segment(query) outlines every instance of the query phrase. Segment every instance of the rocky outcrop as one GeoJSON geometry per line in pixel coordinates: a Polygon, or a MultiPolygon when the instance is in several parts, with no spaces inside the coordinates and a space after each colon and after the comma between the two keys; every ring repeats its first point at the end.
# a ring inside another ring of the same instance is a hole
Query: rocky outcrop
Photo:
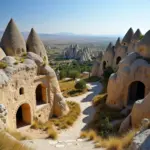
{"type": "Polygon", "coordinates": [[[91,52],[89,48],[86,47],[82,49],[77,45],[73,46],[75,45],[70,45],[69,47],[65,49],[64,54],[64,58],[67,59],[75,59],[80,61],[80,63],[82,63],[86,61],[92,61],[93,56],[94,57],[97,57],[98,53],[96,54],[91,52]]]}
{"type": "Polygon", "coordinates": [[[133,104],[133,108],[131,112],[131,116],[132,126],[135,127],[139,126],[140,122],[141,124],[142,119],[147,118],[149,118],[150,120],[150,111],[149,109],[150,105],[149,101],[150,97],[150,92],[144,99],[136,101],[134,105],[133,104]]]}
{"type": "Polygon", "coordinates": [[[6,55],[11,56],[20,56],[24,54],[25,52],[26,54],[26,45],[22,35],[21,34],[16,25],[13,19],[11,19],[6,28],[1,40],[1,43],[0,44],[6,55]]]}
{"type": "MultiPolygon", "coordinates": [[[[46,103],[51,107],[47,109],[54,109],[54,115],[59,116],[61,116],[67,114],[69,111],[68,105],[67,105],[65,100],[63,96],[62,95],[57,78],[55,72],[50,66],[45,64],[43,60],[40,56],[36,54],[31,52],[27,52],[26,58],[25,56],[23,62],[18,62],[16,63],[17,60],[13,57],[11,56],[7,56],[2,59],[1,62],[3,62],[7,64],[6,68],[2,69],[0,69],[0,86],[2,89],[5,85],[6,87],[12,79],[14,75],[18,73],[23,71],[27,72],[30,70],[37,70],[37,76],[44,75],[46,76],[49,86],[50,87],[48,92],[50,92],[51,100],[49,103],[46,103]],[[54,108],[51,108],[52,107],[54,108]]],[[[4,110],[3,107],[0,107],[0,118],[1,116],[1,111],[4,110]]],[[[48,115],[51,112],[47,112],[48,115]]],[[[47,96],[46,94],[45,96],[47,96]]],[[[2,113],[4,113],[3,111],[2,113]]]]}
{"type": "Polygon", "coordinates": [[[69,111],[69,109],[63,96],[61,93],[56,93],[54,99],[55,97],[54,106],[54,114],[57,116],[61,116],[66,115],[69,111]]]}
{"type": "Polygon", "coordinates": [[[138,132],[133,139],[131,144],[129,148],[129,150],[149,150],[150,148],[150,129],[148,129],[142,132],[138,132]]]}
{"type": "Polygon", "coordinates": [[[6,107],[2,104],[0,104],[0,130],[3,129],[7,128],[6,127],[6,123],[7,117],[6,119],[7,116],[7,112],[8,114],[6,107]]]}
{"type": "Polygon", "coordinates": [[[128,131],[131,127],[131,115],[130,114],[125,118],[127,119],[124,119],[120,126],[119,131],[120,133],[128,131]]]}
{"type": "Polygon", "coordinates": [[[46,51],[44,46],[42,42],[37,34],[33,28],[32,28],[27,40],[27,45],[26,43],[27,47],[27,51],[30,52],[32,52],[38,55],[48,64],[48,59],[46,51]]]}
{"type": "Polygon", "coordinates": [[[148,73],[150,72],[150,65],[148,61],[141,57],[138,53],[134,52],[132,52],[127,56],[120,62],[118,71],[110,76],[107,88],[108,95],[106,103],[111,106],[116,107],[122,108],[123,106],[132,105],[133,105],[135,101],[140,99],[148,94],[150,86],[149,77],[148,73]],[[140,91],[143,95],[144,96],[136,94],[138,88],[141,88],[140,89],[140,91]],[[134,95],[133,88],[137,86],[136,85],[139,87],[135,89],[135,94],[134,95]],[[136,84],[139,84],[139,86],[138,85],[136,84]]]}

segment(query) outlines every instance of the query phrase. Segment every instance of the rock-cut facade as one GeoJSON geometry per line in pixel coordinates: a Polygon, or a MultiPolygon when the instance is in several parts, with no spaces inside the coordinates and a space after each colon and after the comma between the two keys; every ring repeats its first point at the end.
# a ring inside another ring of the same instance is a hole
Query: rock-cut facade
{"type": "Polygon", "coordinates": [[[69,110],[65,100],[62,95],[56,75],[53,69],[48,65],[48,61],[46,51],[42,42],[38,36],[32,28],[31,33],[30,33],[26,44],[21,34],[17,28],[15,22],[11,19],[5,31],[1,41],[0,56],[0,114],[2,122],[9,128],[14,129],[27,125],[32,124],[33,120],[36,119],[42,122],[45,122],[49,120],[51,116],[55,115],[56,116],[61,116],[67,114],[69,110]]]}
{"type": "Polygon", "coordinates": [[[104,53],[102,57],[101,61],[97,61],[93,66],[92,73],[93,76],[97,76],[102,77],[103,73],[107,67],[111,67],[114,71],[109,78],[107,89],[108,96],[106,100],[107,105],[115,108],[122,109],[128,107],[132,107],[131,112],[124,122],[123,124],[130,123],[134,127],[139,126],[143,118],[150,118],[150,62],[150,31],[146,32],[144,37],[139,29],[134,33],[131,27],[122,40],[118,39],[115,45],[110,44],[104,53]]]}

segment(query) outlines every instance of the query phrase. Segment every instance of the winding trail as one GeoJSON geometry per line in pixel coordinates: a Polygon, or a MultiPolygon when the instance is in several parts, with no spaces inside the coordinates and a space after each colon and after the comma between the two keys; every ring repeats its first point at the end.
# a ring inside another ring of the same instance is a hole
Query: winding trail
{"type": "Polygon", "coordinates": [[[90,150],[94,149],[94,144],[91,142],[86,142],[85,140],[79,139],[80,133],[85,127],[86,129],[86,124],[90,122],[94,114],[94,109],[91,102],[94,96],[98,94],[102,89],[102,85],[98,82],[93,82],[95,83],[89,83],[89,85],[91,88],[91,90],[84,94],[76,97],[67,98],[67,100],[72,101],[78,102],[80,104],[81,110],[81,114],[80,116],[73,126],[68,129],[61,131],[61,132],[57,141],[53,141],[48,139],[47,140],[43,139],[39,139],[30,141],[31,142],[33,142],[36,148],[36,150],[59,150],[57,149],[66,150],[84,150],[82,149],[90,150]]]}

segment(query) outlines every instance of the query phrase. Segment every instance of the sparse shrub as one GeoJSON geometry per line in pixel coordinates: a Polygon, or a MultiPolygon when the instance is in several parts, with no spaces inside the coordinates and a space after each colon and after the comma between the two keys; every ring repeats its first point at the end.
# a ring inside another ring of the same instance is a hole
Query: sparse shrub
{"type": "Polygon", "coordinates": [[[54,140],[56,140],[58,136],[56,131],[53,129],[49,128],[47,131],[48,135],[48,138],[50,138],[54,140]]]}
{"type": "Polygon", "coordinates": [[[83,80],[78,81],[75,85],[75,88],[81,90],[87,89],[86,88],[86,82],[83,80]]]}
{"type": "Polygon", "coordinates": [[[144,35],[140,35],[140,40],[143,39],[144,35]]]}
{"type": "Polygon", "coordinates": [[[103,93],[105,94],[100,94],[95,96],[92,101],[92,103],[95,107],[96,106],[100,104],[104,104],[105,102],[107,97],[107,93],[103,93]]]}
{"type": "Polygon", "coordinates": [[[95,147],[103,147],[108,149],[109,150],[123,150],[127,148],[128,148],[132,141],[132,140],[136,133],[136,130],[130,130],[130,131],[126,133],[126,134],[122,136],[117,136],[119,137],[115,136],[110,136],[109,138],[100,140],[98,143],[96,143],[95,147]]]}
{"type": "Polygon", "coordinates": [[[97,135],[95,131],[94,130],[90,130],[88,133],[88,139],[91,140],[95,140],[97,137],[97,135]]]}
{"type": "Polygon", "coordinates": [[[24,62],[24,58],[22,58],[24,57],[20,58],[20,63],[23,63],[24,62]]]}
{"type": "Polygon", "coordinates": [[[64,78],[67,77],[67,72],[65,70],[61,70],[59,74],[61,80],[62,79],[64,78]]]}
{"type": "Polygon", "coordinates": [[[43,66],[46,66],[47,62],[46,64],[46,56],[44,56],[43,59],[43,66]]]}
{"type": "Polygon", "coordinates": [[[80,134],[80,138],[84,138],[83,139],[88,137],[88,132],[86,131],[82,131],[80,134]]]}
{"type": "Polygon", "coordinates": [[[0,62],[0,69],[3,69],[7,67],[8,65],[8,64],[4,62],[0,62]]]}
{"type": "Polygon", "coordinates": [[[76,78],[80,76],[80,72],[79,72],[76,70],[71,70],[73,71],[69,71],[69,77],[75,80],[76,78]]]}
{"type": "Polygon", "coordinates": [[[13,65],[16,65],[20,62],[17,61],[13,63],[15,64],[13,65]]]}
{"type": "Polygon", "coordinates": [[[27,54],[28,53],[23,53],[22,56],[24,58],[26,58],[27,54]]]}

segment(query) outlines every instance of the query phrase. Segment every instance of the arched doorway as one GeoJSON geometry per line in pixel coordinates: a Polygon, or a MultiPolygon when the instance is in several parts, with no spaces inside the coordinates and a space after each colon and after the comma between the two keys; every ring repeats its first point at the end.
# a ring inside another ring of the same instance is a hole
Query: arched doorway
{"type": "Polygon", "coordinates": [[[26,104],[22,104],[18,109],[16,115],[16,124],[17,128],[30,124],[31,124],[31,110],[29,104],[25,103],[26,104]]]}
{"type": "Polygon", "coordinates": [[[121,57],[119,55],[116,59],[116,64],[118,65],[121,60],[121,57]]]}
{"type": "Polygon", "coordinates": [[[134,104],[135,101],[141,99],[143,99],[145,94],[145,86],[142,82],[138,81],[134,81],[136,82],[132,82],[129,87],[128,92],[128,105],[130,105],[134,104]]]}
{"type": "Polygon", "coordinates": [[[39,84],[36,89],[36,101],[37,105],[40,105],[45,103],[46,101],[46,89],[43,85],[42,87],[42,84],[39,84]]]}
{"type": "Polygon", "coordinates": [[[107,69],[106,68],[106,61],[103,61],[103,70],[107,69]]]}

